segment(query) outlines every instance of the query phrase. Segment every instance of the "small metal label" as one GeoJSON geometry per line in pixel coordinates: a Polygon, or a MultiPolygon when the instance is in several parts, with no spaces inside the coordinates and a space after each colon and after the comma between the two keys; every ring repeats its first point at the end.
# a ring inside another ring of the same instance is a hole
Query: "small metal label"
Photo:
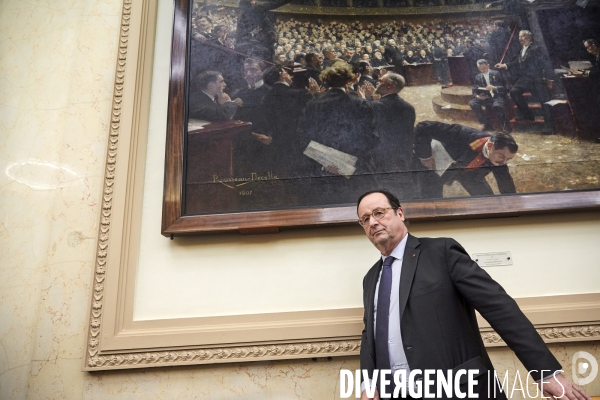
{"type": "Polygon", "coordinates": [[[478,253],[474,253],[471,258],[476,262],[482,267],[491,266],[502,266],[513,265],[511,254],[508,250],[507,252],[478,253]]]}

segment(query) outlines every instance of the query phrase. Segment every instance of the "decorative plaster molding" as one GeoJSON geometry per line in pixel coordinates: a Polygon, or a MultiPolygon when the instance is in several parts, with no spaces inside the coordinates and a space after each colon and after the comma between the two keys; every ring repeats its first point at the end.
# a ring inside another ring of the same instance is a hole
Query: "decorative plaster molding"
{"type": "Polygon", "coordinates": [[[129,32],[132,0],[124,0],[123,4],[121,26],[118,50],[118,54],[110,128],[102,204],[101,217],[98,240],[98,245],[94,278],[93,295],[90,326],[87,350],[90,358],[96,356],[98,352],[99,339],[104,298],[106,266],[106,260],[108,252],[108,244],[110,229],[114,183],[120,127],[121,108],[123,97],[123,90],[125,79],[125,70],[129,38],[129,32]]]}
{"type": "Polygon", "coordinates": [[[347,340],[343,341],[304,343],[284,345],[273,345],[206,349],[175,351],[163,351],[118,355],[97,356],[91,357],[88,361],[88,366],[94,368],[116,366],[136,366],[140,367],[145,366],[193,364],[258,360],[267,360],[297,358],[305,358],[313,356],[324,357],[338,355],[358,355],[360,350],[360,340],[347,340]]]}
{"type": "MultiPolygon", "coordinates": [[[[87,367],[100,369],[153,366],[161,366],[226,362],[233,362],[298,358],[337,356],[341,355],[350,356],[358,356],[360,351],[360,339],[352,340],[321,342],[309,342],[285,345],[274,345],[220,348],[214,348],[191,350],[116,354],[103,356],[90,353],[87,367]]],[[[565,342],[575,340],[595,340],[600,338],[600,325],[546,327],[536,329],[545,342],[565,342]]],[[[490,347],[507,345],[495,331],[481,333],[485,345],[490,347]]]]}
{"type": "MultiPolygon", "coordinates": [[[[536,329],[545,342],[559,342],[583,340],[591,340],[600,339],[600,325],[587,325],[579,326],[563,326],[539,328],[536,329]]],[[[499,335],[495,331],[489,332],[482,332],[481,335],[485,345],[491,346],[506,345],[499,335]]]]}

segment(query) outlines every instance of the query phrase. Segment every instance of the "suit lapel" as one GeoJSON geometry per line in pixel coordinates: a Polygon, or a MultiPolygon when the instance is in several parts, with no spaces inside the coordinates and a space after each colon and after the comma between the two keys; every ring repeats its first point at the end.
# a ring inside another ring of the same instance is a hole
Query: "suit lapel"
{"type": "Polygon", "coordinates": [[[402,319],[403,313],[406,306],[411,289],[416,268],[420,252],[417,248],[420,244],[419,240],[415,237],[409,234],[403,257],[402,268],[399,289],[399,297],[400,319],[402,319]]]}
{"type": "Polygon", "coordinates": [[[375,272],[367,283],[368,286],[364,289],[368,291],[367,294],[368,303],[367,305],[369,312],[368,317],[367,326],[370,327],[367,331],[367,336],[371,345],[371,348],[375,349],[374,326],[374,296],[379,276],[382,266],[383,262],[380,257],[379,261],[375,265],[376,267],[375,272]]]}

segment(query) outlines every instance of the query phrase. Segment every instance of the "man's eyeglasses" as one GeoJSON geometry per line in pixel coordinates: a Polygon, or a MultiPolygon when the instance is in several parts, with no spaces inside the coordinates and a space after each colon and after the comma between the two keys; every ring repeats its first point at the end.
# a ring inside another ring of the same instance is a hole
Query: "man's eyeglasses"
{"type": "Polygon", "coordinates": [[[393,209],[393,207],[389,207],[387,208],[378,208],[374,210],[371,214],[366,214],[359,218],[358,223],[362,226],[368,225],[369,221],[372,216],[375,220],[380,220],[384,217],[388,210],[393,209]]]}

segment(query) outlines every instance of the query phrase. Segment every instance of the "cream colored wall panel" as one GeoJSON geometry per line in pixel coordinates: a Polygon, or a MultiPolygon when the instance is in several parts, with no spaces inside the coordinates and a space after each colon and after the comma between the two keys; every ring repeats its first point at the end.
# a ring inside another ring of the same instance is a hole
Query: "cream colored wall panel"
{"type": "MultiPolygon", "coordinates": [[[[158,14],[149,134],[144,189],[140,253],[135,296],[134,320],[194,317],[362,307],[362,277],[377,258],[377,252],[364,236],[360,227],[303,230],[251,237],[232,234],[207,237],[165,239],[160,234],[160,218],[162,206],[163,175],[169,67],[167,60],[171,43],[172,2],[160,0],[158,14]]],[[[600,212],[583,214],[565,214],[465,221],[451,221],[413,224],[410,229],[415,235],[455,237],[470,253],[481,252],[512,251],[513,266],[486,268],[513,297],[527,297],[595,292],[600,285],[600,247],[595,244],[600,234],[600,212]]]]}

